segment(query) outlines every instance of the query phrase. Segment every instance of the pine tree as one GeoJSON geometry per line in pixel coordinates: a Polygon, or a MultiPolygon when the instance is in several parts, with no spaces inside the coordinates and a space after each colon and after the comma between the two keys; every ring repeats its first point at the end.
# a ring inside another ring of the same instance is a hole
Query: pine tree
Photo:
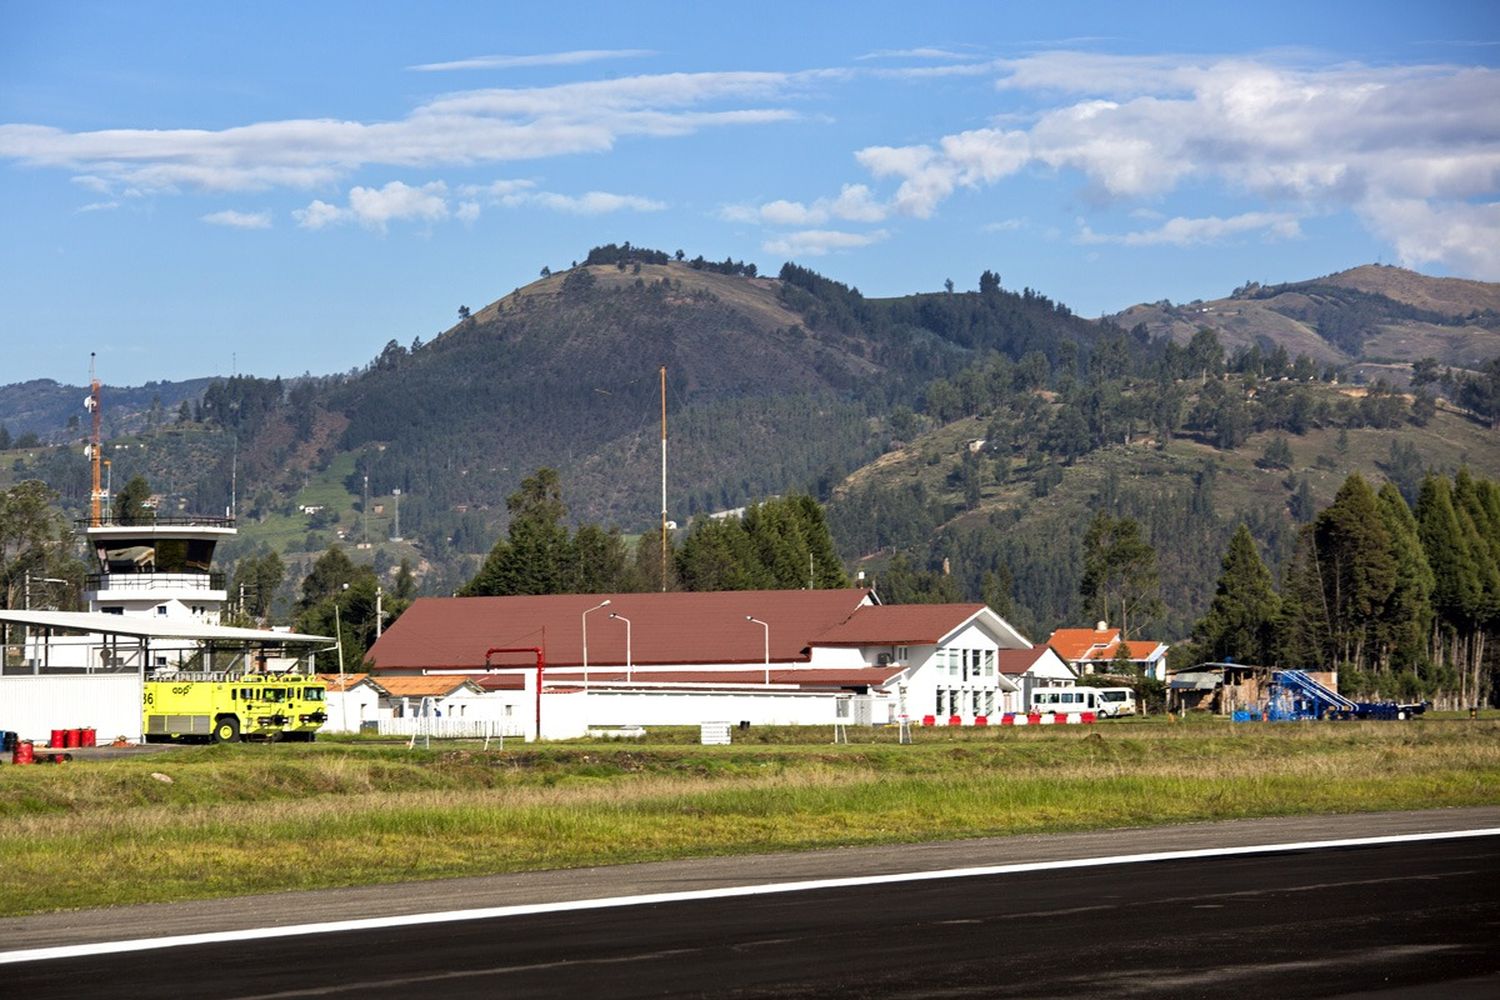
{"type": "Polygon", "coordinates": [[[1396,568],[1395,584],[1380,617],[1379,641],[1381,648],[1378,659],[1392,670],[1418,672],[1426,669],[1426,641],[1433,617],[1432,594],[1435,583],[1433,573],[1422,547],[1417,523],[1397,486],[1390,481],[1382,486],[1378,496],[1381,515],[1390,537],[1396,568]]]}
{"type": "Polygon", "coordinates": [[[1281,607],[1276,626],[1276,658],[1280,664],[1301,669],[1335,669],[1336,665],[1331,650],[1332,623],[1319,572],[1314,525],[1308,524],[1300,529],[1293,555],[1286,568],[1281,591],[1281,607]]]}
{"type": "Polygon", "coordinates": [[[1313,522],[1318,569],[1333,628],[1333,650],[1339,663],[1365,669],[1373,625],[1395,587],[1396,567],[1391,540],[1378,509],[1376,498],[1367,483],[1356,473],[1348,477],[1330,506],[1313,522]]]}
{"type": "MultiPolygon", "coordinates": [[[[1442,664],[1461,667],[1466,663],[1462,649],[1472,638],[1482,597],[1480,576],[1469,554],[1467,541],[1454,506],[1449,482],[1445,477],[1430,475],[1423,480],[1416,511],[1420,539],[1434,577],[1432,603],[1436,613],[1431,640],[1432,658],[1442,664]]],[[[1472,704],[1469,672],[1461,671],[1460,698],[1472,704]]]]}
{"type": "Polygon", "coordinates": [[[1242,523],[1236,529],[1224,557],[1215,597],[1207,613],[1194,630],[1194,635],[1208,658],[1269,665],[1275,658],[1275,627],[1280,608],[1280,600],[1274,588],[1273,579],[1261,556],[1247,527],[1242,523]]]}

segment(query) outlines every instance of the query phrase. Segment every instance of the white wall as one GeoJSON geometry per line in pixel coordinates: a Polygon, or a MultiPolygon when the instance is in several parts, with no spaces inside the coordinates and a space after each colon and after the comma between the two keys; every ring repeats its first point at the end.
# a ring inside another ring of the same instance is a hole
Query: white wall
{"type": "MultiPolygon", "coordinates": [[[[592,690],[587,694],[586,717],[589,726],[658,725],[698,725],[704,722],[725,721],[732,723],[747,721],[754,725],[830,725],[835,722],[838,696],[831,692],[782,692],[748,691],[741,693],[687,691],[607,692],[592,690]]],[[[886,722],[889,710],[882,703],[887,700],[894,703],[894,697],[876,696],[873,719],[886,722]]],[[[546,720],[544,702],[544,728],[548,727],[546,720]]]]}
{"type": "Polygon", "coordinates": [[[998,669],[999,642],[976,622],[972,622],[937,647],[912,647],[911,660],[915,666],[908,681],[907,708],[912,721],[920,722],[930,714],[940,726],[947,723],[951,715],[958,714],[963,724],[971,724],[977,715],[986,714],[995,721],[1007,706],[1001,687],[1002,683],[998,669]],[[970,662],[968,651],[979,652],[980,669],[977,675],[970,662]],[[951,651],[963,651],[964,659],[955,669],[949,658],[951,651]],[[979,694],[979,708],[975,709],[975,694],[979,694]]]}
{"type": "Polygon", "coordinates": [[[328,719],[319,732],[359,732],[363,721],[379,719],[379,695],[369,684],[361,684],[346,692],[329,690],[326,695],[328,719]]]}
{"type": "Polygon", "coordinates": [[[49,738],[53,728],[94,728],[99,743],[106,743],[120,736],[136,742],[142,738],[142,686],[139,676],[132,674],[98,674],[89,676],[0,676],[0,730],[19,732],[20,738],[41,742],[49,738]]]}

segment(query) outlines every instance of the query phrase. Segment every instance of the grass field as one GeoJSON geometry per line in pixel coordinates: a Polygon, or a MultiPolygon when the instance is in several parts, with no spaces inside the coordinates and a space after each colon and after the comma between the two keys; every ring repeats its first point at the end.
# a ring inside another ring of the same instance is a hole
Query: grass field
{"type": "Polygon", "coordinates": [[[429,750],[363,742],[191,748],[121,760],[0,770],[0,914],[651,860],[1317,812],[1348,812],[1500,803],[1500,721],[1319,725],[1135,724],[1028,730],[918,731],[914,745],[898,746],[889,730],[858,730],[851,745],[832,745],[828,729],[752,730],[748,741],[724,748],[691,745],[692,731],[670,732],[648,744],[509,745],[503,750],[458,744],[429,750]]]}

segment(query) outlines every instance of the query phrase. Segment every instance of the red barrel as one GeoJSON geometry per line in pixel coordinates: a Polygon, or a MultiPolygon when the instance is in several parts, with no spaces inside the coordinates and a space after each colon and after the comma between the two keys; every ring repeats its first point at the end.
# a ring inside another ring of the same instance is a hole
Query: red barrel
{"type": "Polygon", "coordinates": [[[974,725],[977,727],[988,727],[988,717],[984,715],[980,715],[975,717],[974,725]]]}
{"type": "Polygon", "coordinates": [[[63,729],[52,729],[50,739],[48,745],[53,748],[63,748],[66,744],[67,730],[63,729]]]}
{"type": "Polygon", "coordinates": [[[65,738],[64,747],[68,749],[73,749],[78,748],[81,744],[82,729],[70,729],[65,731],[65,738]]]}
{"type": "Polygon", "coordinates": [[[922,721],[922,726],[935,726],[935,716],[931,715],[924,715],[922,721]]]}
{"type": "Polygon", "coordinates": [[[79,746],[86,748],[96,747],[96,730],[93,728],[84,728],[80,730],[81,737],[79,746]]]}
{"type": "Polygon", "coordinates": [[[32,741],[18,741],[13,752],[12,764],[19,765],[34,764],[34,747],[32,741]]]}

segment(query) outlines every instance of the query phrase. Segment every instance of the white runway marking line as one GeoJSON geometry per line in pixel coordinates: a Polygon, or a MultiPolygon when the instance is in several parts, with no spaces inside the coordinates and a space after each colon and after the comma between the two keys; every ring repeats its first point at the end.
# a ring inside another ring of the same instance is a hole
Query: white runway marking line
{"type": "Polygon", "coordinates": [[[1500,835],[1499,827],[1481,829],[1159,852],[815,880],[481,908],[191,934],[28,949],[0,953],[0,965],[155,950],[206,944],[231,943],[288,937],[600,909],[880,885],[1177,860],[1475,838],[1500,835]]]}

